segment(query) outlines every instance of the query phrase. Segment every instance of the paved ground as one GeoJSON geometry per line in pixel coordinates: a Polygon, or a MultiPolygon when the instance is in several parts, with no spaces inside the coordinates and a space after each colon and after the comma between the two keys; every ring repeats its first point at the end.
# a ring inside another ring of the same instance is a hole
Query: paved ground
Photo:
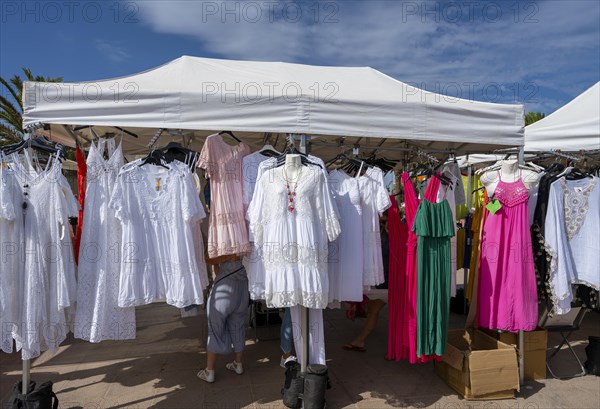
{"type": "MultiPolygon", "coordinates": [[[[46,353],[32,363],[32,379],[37,381],[52,380],[63,408],[281,408],[280,390],[283,383],[283,369],[279,368],[278,327],[260,328],[258,332],[259,342],[254,341],[254,330],[248,329],[246,373],[240,376],[224,369],[225,360],[220,360],[215,384],[207,384],[197,379],[195,374],[205,363],[206,317],[202,315],[181,319],[179,310],[164,304],[155,304],[138,309],[138,338],[134,341],[91,344],[70,338],[54,356],[46,353]]],[[[526,384],[517,399],[491,402],[470,402],[461,398],[434,374],[433,364],[411,365],[404,362],[390,362],[385,360],[387,329],[387,309],[383,309],[376,331],[368,341],[366,353],[343,351],[341,345],[352,340],[361,328],[362,320],[354,322],[345,319],[342,310],[326,311],[325,318],[328,364],[333,388],[327,392],[328,408],[352,408],[427,407],[439,409],[468,408],[494,409],[499,408],[600,408],[600,378],[591,376],[562,381],[551,379],[526,384]]],[[[0,354],[0,397],[4,403],[14,383],[20,379],[21,365],[18,354],[0,354]]],[[[582,330],[573,338],[580,358],[585,359],[584,345],[588,335],[600,336],[600,314],[594,313],[587,316],[582,330]]],[[[574,362],[567,351],[562,351],[557,360],[557,370],[568,371],[574,362]]],[[[451,326],[458,329],[463,325],[463,317],[452,315],[451,326]]],[[[557,345],[558,337],[551,334],[549,345],[557,345]]]]}

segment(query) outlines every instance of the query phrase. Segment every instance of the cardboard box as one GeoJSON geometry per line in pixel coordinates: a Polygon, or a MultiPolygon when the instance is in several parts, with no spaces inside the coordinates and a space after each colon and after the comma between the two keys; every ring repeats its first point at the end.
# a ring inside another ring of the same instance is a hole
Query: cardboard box
{"type": "MultiPolygon", "coordinates": [[[[535,331],[524,332],[525,349],[524,358],[525,380],[535,380],[546,379],[546,373],[547,335],[547,330],[538,327],[535,331]]],[[[509,332],[501,332],[494,330],[482,329],[482,331],[504,343],[512,345],[518,350],[518,334],[509,332]]]]}
{"type": "Polygon", "coordinates": [[[519,376],[516,349],[512,346],[504,343],[478,330],[450,330],[448,334],[448,340],[445,353],[441,362],[435,362],[435,372],[451,387],[468,400],[489,400],[514,398],[514,392],[519,390],[519,376]]]}

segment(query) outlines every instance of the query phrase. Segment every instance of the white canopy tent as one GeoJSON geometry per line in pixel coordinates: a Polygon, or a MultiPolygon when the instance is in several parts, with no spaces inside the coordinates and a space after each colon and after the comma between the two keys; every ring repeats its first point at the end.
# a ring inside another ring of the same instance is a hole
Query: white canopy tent
{"type": "Polygon", "coordinates": [[[600,149],[600,81],[593,86],[562,107],[557,110],[550,115],[530,125],[525,128],[525,151],[548,151],[552,149],[567,151],[595,150],[600,149]]]}
{"type": "Polygon", "coordinates": [[[169,129],[161,137],[158,147],[171,140],[183,141],[191,147],[199,150],[204,137],[215,131],[230,130],[251,146],[258,147],[264,142],[266,133],[277,135],[292,133],[310,135],[314,144],[311,148],[314,154],[340,152],[339,144],[324,141],[324,136],[345,137],[344,146],[360,145],[361,151],[377,148],[389,157],[404,157],[402,152],[389,149],[416,146],[432,151],[484,152],[503,147],[523,145],[523,106],[487,103],[449,97],[421,90],[396,80],[371,68],[325,67],[273,62],[232,61],[183,56],[162,66],[134,75],[106,80],[77,83],[52,83],[26,82],[24,86],[24,127],[40,123],[51,124],[50,138],[73,147],[76,136],[89,140],[92,134],[82,127],[93,126],[96,134],[108,132],[119,133],[114,127],[119,127],[136,134],[137,138],[124,135],[124,150],[131,155],[146,153],[148,143],[160,128],[169,129]]]}

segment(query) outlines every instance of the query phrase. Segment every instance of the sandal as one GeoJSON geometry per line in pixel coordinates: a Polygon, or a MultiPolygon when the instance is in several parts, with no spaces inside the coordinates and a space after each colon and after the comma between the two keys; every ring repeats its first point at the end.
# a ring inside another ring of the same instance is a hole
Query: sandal
{"type": "Polygon", "coordinates": [[[210,371],[209,370],[205,368],[198,372],[197,375],[198,378],[209,383],[213,383],[215,380],[215,372],[214,370],[210,371]]]}
{"type": "Polygon", "coordinates": [[[243,371],[243,366],[241,362],[239,363],[234,360],[234,361],[227,364],[226,365],[226,369],[227,369],[234,372],[239,375],[243,374],[244,370],[243,371]]]}
{"type": "Polygon", "coordinates": [[[366,348],[358,346],[351,344],[346,344],[342,346],[343,349],[351,351],[360,352],[366,352],[366,348]]]}

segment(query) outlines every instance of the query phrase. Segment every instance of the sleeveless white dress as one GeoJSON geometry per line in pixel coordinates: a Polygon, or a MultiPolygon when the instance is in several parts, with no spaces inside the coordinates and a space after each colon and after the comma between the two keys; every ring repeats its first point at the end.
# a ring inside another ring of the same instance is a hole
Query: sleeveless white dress
{"type": "Polygon", "coordinates": [[[87,182],[79,256],[77,302],[74,330],[75,337],[96,343],[105,340],[117,340],[134,339],[136,335],[135,309],[133,307],[123,308],[118,306],[120,264],[118,254],[121,247],[121,224],[115,215],[115,211],[108,206],[119,170],[125,163],[120,143],[115,150],[115,139],[100,139],[97,146],[91,144],[87,159],[87,182]],[[108,144],[108,159],[103,159],[104,147],[108,144]]]}
{"type": "Polygon", "coordinates": [[[67,320],[67,309],[74,304],[76,296],[75,265],[72,242],[69,232],[69,217],[76,217],[78,213],[78,205],[67,181],[61,171],[61,162],[54,157],[49,159],[44,169],[34,166],[26,150],[22,158],[13,153],[11,166],[17,179],[27,206],[24,213],[24,229],[25,273],[23,277],[23,294],[22,307],[15,335],[17,350],[22,350],[22,359],[32,359],[38,357],[43,350],[57,351],[58,347],[65,339],[68,331],[67,320]]]}

